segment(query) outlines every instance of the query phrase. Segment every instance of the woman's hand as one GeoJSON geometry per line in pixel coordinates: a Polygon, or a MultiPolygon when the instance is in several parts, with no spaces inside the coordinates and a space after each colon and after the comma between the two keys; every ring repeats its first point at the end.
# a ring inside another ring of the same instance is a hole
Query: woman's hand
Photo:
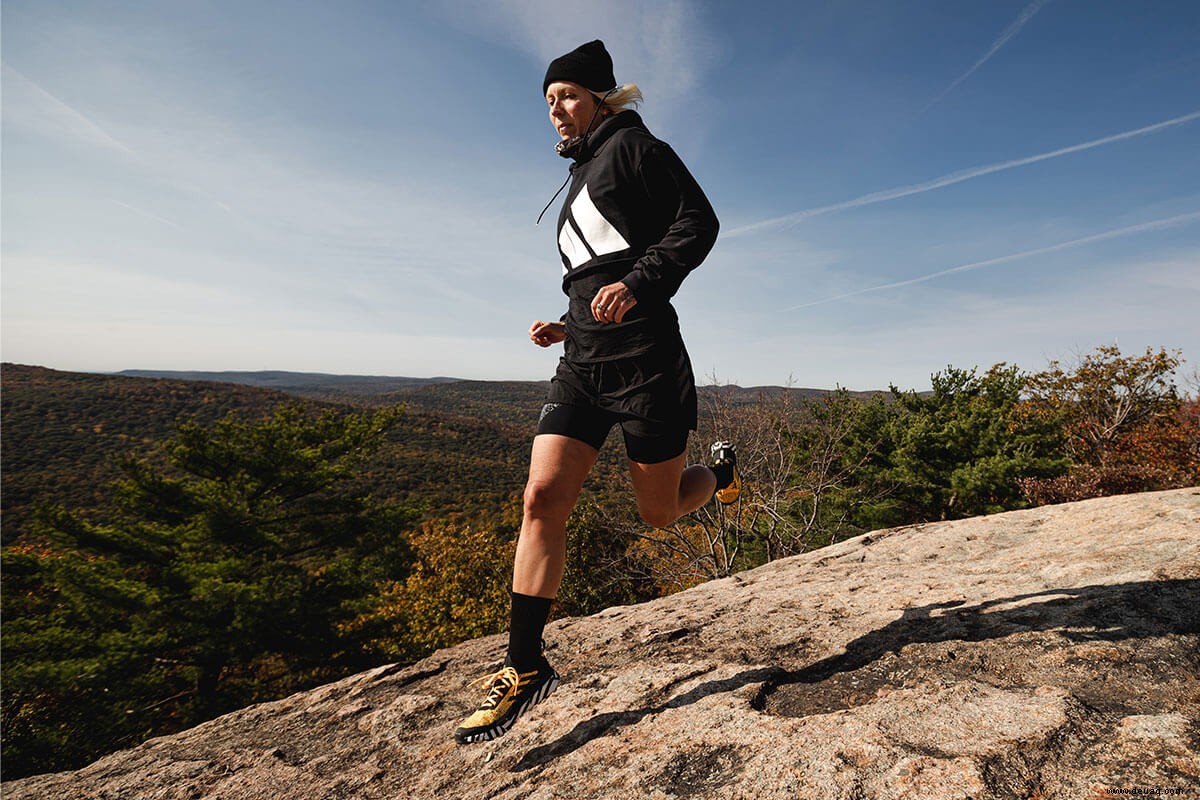
{"type": "Polygon", "coordinates": [[[603,287],[598,291],[591,304],[591,309],[594,319],[599,322],[605,322],[620,323],[624,316],[638,303],[631,290],[623,282],[617,282],[603,287]]]}
{"type": "Polygon", "coordinates": [[[561,322],[547,322],[539,320],[530,325],[529,336],[532,342],[544,348],[562,342],[565,338],[565,324],[561,322]]]}

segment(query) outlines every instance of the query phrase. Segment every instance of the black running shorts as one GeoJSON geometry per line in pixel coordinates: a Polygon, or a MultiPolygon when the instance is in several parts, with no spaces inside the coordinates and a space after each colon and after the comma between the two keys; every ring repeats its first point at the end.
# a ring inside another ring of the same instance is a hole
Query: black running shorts
{"type": "Polygon", "coordinates": [[[628,457],[637,463],[650,464],[668,461],[684,452],[689,434],[697,425],[697,403],[694,377],[687,351],[681,347],[655,350],[646,354],[618,360],[590,363],[577,363],[561,358],[536,430],[538,434],[557,434],[583,441],[599,451],[614,424],[621,425],[628,457]]]}

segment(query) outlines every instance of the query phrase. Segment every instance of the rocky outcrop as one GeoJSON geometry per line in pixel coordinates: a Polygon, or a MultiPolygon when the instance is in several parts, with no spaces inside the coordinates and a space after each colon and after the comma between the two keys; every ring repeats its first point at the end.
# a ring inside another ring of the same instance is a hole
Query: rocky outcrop
{"type": "Polygon", "coordinates": [[[390,665],[280,701],[247,708],[179,734],[112,755],[78,771],[5,783],[5,800],[83,798],[123,800],[307,798],[756,798],[1028,798],[1073,800],[1123,796],[1138,791],[1200,796],[1200,488],[1102,499],[978,518],[880,531],[655,601],[554,623],[548,628],[548,655],[564,677],[562,688],[497,742],[459,747],[451,731],[480,698],[466,683],[499,666],[505,640],[498,636],[465,643],[403,668],[390,665]]]}

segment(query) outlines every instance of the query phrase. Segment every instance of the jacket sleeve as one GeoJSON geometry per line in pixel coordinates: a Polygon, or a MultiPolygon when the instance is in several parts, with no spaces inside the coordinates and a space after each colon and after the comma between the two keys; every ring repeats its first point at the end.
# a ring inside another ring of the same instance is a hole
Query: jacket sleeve
{"type": "Polygon", "coordinates": [[[622,280],[640,302],[653,303],[666,302],[676,293],[687,274],[701,263],[715,244],[720,222],[702,189],[673,150],[661,141],[644,154],[639,166],[638,173],[648,201],[647,213],[665,224],[665,233],[659,241],[651,245],[622,280]]]}

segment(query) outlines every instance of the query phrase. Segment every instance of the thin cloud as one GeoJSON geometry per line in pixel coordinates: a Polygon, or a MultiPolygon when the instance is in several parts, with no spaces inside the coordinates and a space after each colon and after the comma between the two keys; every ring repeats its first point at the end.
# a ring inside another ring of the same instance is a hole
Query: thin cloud
{"type": "Polygon", "coordinates": [[[864,294],[907,286],[928,281],[951,274],[969,271],[1087,245],[1102,241],[1158,230],[1190,224],[1200,221],[1200,212],[1193,212],[1108,231],[1048,246],[990,259],[961,265],[905,280],[881,284],[782,309],[780,313],[811,307],[864,294]]]}
{"type": "Polygon", "coordinates": [[[1018,17],[993,43],[987,52],[969,69],[926,105],[923,111],[927,110],[937,103],[967,79],[998,52],[1002,48],[1031,20],[1048,0],[1035,0],[1025,8],[1018,17]]]}
{"type": "Polygon", "coordinates": [[[1170,127],[1188,123],[1200,117],[1200,110],[1166,121],[1036,155],[955,172],[924,182],[880,191],[830,205],[809,209],[770,219],[737,227],[725,233],[725,237],[736,237],[770,228],[791,226],[809,218],[824,214],[885,202],[942,188],[987,175],[1151,134],[1170,127]]]}

